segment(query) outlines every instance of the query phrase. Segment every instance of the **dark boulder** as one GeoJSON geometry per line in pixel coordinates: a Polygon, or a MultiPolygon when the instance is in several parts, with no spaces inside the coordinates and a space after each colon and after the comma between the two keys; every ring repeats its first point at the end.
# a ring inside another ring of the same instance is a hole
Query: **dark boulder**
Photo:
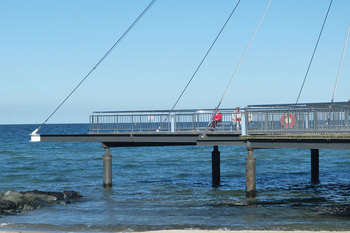
{"type": "Polygon", "coordinates": [[[81,198],[82,196],[79,192],[71,191],[65,191],[63,193],[64,195],[64,199],[68,200],[72,200],[81,198]]]}
{"type": "Polygon", "coordinates": [[[48,202],[57,201],[65,200],[64,199],[64,194],[61,192],[48,192],[42,191],[35,190],[31,191],[21,192],[24,196],[31,196],[40,198],[44,198],[48,199],[48,202]]]}
{"type": "Polygon", "coordinates": [[[17,208],[17,207],[16,203],[12,202],[13,201],[1,200],[0,203],[0,208],[4,211],[12,210],[17,208]]]}
{"type": "Polygon", "coordinates": [[[75,191],[53,192],[47,192],[35,190],[31,191],[19,192],[12,191],[8,191],[4,194],[0,192],[0,215],[9,214],[19,213],[22,211],[27,211],[37,209],[50,204],[68,204],[72,202],[72,200],[76,200],[82,197],[80,193],[75,191]]]}

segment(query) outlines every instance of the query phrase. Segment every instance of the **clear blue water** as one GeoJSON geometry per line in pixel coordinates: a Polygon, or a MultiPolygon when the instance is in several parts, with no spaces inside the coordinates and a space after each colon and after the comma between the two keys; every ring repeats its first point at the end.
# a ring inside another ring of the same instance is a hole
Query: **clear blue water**
{"type": "MultiPolygon", "coordinates": [[[[350,150],[320,150],[320,185],[314,186],[310,185],[310,151],[291,149],[255,150],[257,161],[257,181],[258,197],[254,199],[245,199],[245,159],[247,152],[244,147],[234,146],[221,146],[221,173],[222,185],[215,189],[211,184],[211,152],[213,148],[207,146],[116,148],[111,149],[113,160],[113,187],[105,190],[102,185],[102,156],[104,151],[99,143],[87,143],[49,142],[29,143],[29,134],[37,127],[33,125],[0,125],[0,193],[8,190],[23,191],[36,189],[46,191],[76,190],[85,196],[78,202],[66,205],[53,205],[11,216],[0,216],[0,229],[15,229],[63,231],[92,231],[99,232],[167,229],[255,229],[278,230],[350,230],[350,150]]],[[[46,125],[40,133],[87,133],[89,125],[46,125]]]]}

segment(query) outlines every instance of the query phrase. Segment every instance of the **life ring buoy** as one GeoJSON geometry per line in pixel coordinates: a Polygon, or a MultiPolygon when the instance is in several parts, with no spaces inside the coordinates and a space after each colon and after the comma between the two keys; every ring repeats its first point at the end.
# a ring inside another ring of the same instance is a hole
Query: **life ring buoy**
{"type": "Polygon", "coordinates": [[[294,115],[290,113],[285,113],[285,115],[284,113],[280,119],[281,125],[285,128],[293,128],[295,126],[296,122],[296,120],[295,115],[294,115]]]}

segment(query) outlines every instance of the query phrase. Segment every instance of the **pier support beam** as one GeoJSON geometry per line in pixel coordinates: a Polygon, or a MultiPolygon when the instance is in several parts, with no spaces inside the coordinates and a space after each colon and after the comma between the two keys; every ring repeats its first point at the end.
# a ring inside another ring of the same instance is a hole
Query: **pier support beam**
{"type": "Polygon", "coordinates": [[[318,184],[320,182],[319,177],[319,149],[311,149],[311,183],[314,184],[318,184]]]}
{"type": "Polygon", "coordinates": [[[214,146],[214,148],[212,152],[212,184],[214,187],[218,187],[220,184],[220,151],[218,150],[218,146],[214,146]]]}
{"type": "Polygon", "coordinates": [[[248,149],[248,155],[246,158],[246,197],[251,198],[256,196],[256,158],[255,158],[253,153],[253,149],[249,148],[248,149]]]}
{"type": "Polygon", "coordinates": [[[104,147],[105,149],[105,153],[103,156],[103,185],[105,188],[110,187],[112,187],[112,157],[110,152],[110,148],[108,147],[104,147]]]}

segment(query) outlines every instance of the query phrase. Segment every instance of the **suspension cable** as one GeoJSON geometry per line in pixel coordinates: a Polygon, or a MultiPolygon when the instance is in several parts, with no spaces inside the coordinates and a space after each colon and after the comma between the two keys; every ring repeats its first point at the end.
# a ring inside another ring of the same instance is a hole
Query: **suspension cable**
{"type": "Polygon", "coordinates": [[[272,0],[269,0],[268,4],[265,9],[255,30],[240,60],[225,90],[216,108],[215,107],[215,111],[214,115],[216,114],[219,109],[222,102],[233,80],[242,62],[243,61],[246,54],[261,24],[264,17],[265,16],[270,5],[272,0]]]}
{"type": "Polygon", "coordinates": [[[324,27],[332,4],[333,0],[331,0],[325,17],[323,23],[323,24],[320,31],[316,44],[311,57],[307,70],[302,84],[296,101],[296,104],[298,104],[300,96],[302,91],[307,77],[312,63],[313,59],[319,43],[324,27]]]}
{"type": "Polygon", "coordinates": [[[238,0],[238,1],[232,11],[219,32],[204,56],[193,74],[178,98],[171,109],[171,111],[173,111],[179,101],[190,84],[199,70],[205,60],[213,47],[223,31],[239,4],[241,0],[238,0]]]}
{"type": "MultiPolygon", "coordinates": [[[[172,107],[170,111],[170,113],[174,110],[180,100],[185,92],[197,73],[207,57],[215,44],[223,31],[231,18],[236,9],[241,1],[242,0],[238,0],[238,1],[235,6],[226,20],[224,24],[221,28],[219,32],[212,43],[202,59],[197,67],[189,80],[172,107]]],[[[167,121],[169,116],[167,116],[163,122],[161,124],[158,129],[161,129],[164,123],[165,122],[167,121]]]]}
{"type": "Polygon", "coordinates": [[[48,117],[37,129],[32,132],[32,134],[34,134],[40,130],[42,126],[46,124],[47,122],[59,109],[70,97],[80,86],[91,74],[105,59],[120,42],[139,21],[151,7],[156,1],[157,0],[152,0],[148,5],[142,12],[133,22],[127,29],[119,38],[113,45],[104,55],[96,64],[86,75],[78,84],[69,94],[58,106],[48,117]]]}
{"type": "Polygon", "coordinates": [[[342,53],[342,55],[340,65],[338,70],[337,77],[335,84],[333,93],[331,101],[332,103],[334,102],[334,98],[337,86],[337,85],[339,78],[342,65],[344,56],[348,41],[350,29],[350,25],[349,25],[346,38],[344,46],[342,53]]]}

